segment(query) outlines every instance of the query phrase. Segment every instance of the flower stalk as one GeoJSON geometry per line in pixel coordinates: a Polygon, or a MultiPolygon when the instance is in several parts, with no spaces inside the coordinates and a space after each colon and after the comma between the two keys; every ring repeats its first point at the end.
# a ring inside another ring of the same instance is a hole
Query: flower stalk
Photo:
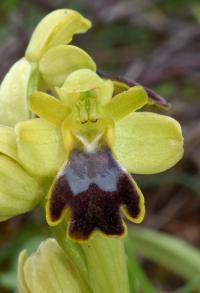
{"type": "Polygon", "coordinates": [[[122,293],[129,293],[129,283],[128,276],[126,259],[123,240],[118,238],[105,238],[98,236],[86,243],[82,245],[87,261],[89,276],[89,281],[94,293],[98,293],[103,292],[108,293],[112,292],[113,293],[117,292],[122,293]]]}

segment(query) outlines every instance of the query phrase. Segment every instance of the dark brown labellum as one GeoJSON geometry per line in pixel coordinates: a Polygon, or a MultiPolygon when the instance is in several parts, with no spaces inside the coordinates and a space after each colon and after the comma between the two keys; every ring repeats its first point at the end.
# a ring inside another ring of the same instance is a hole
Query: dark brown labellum
{"type": "Polygon", "coordinates": [[[111,151],[107,146],[94,152],[85,152],[77,150],[72,151],[68,162],[62,171],[56,179],[51,190],[49,209],[50,219],[52,223],[58,221],[61,217],[64,210],[69,209],[71,213],[68,230],[69,237],[78,241],[88,240],[93,231],[99,230],[107,235],[123,235],[125,231],[120,210],[121,206],[125,208],[130,217],[137,218],[140,213],[140,198],[134,186],[131,178],[119,165],[112,155],[111,151]]]}

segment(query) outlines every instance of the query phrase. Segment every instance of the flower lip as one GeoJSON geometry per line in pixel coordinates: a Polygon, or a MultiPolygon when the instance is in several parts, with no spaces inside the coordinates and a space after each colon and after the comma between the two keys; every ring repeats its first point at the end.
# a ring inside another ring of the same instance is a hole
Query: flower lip
{"type": "Polygon", "coordinates": [[[47,207],[47,220],[50,225],[57,225],[62,219],[68,209],[70,212],[70,219],[68,229],[68,235],[72,240],[79,241],[85,241],[90,238],[94,231],[98,231],[109,236],[124,236],[126,229],[121,216],[120,207],[129,219],[133,221],[137,219],[141,216],[141,198],[132,181],[132,179],[118,164],[113,157],[110,149],[106,145],[96,151],[92,152],[81,151],[75,148],[71,153],[69,161],[62,171],[56,179],[50,191],[49,200],[47,207]]]}

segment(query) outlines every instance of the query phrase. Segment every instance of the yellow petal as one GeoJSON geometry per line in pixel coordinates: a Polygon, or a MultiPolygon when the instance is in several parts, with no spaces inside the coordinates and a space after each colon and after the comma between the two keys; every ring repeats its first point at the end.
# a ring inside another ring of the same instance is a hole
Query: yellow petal
{"type": "Polygon", "coordinates": [[[67,116],[70,113],[70,109],[63,105],[59,100],[54,98],[54,97],[42,92],[36,91],[38,92],[34,92],[30,98],[29,102],[29,106],[32,112],[36,113],[38,116],[54,124],[59,126],[62,122],[67,116]]]}
{"type": "Polygon", "coordinates": [[[26,51],[26,58],[30,61],[38,61],[45,52],[49,49],[56,46],[61,44],[65,44],[70,42],[74,34],[86,31],[91,25],[89,21],[84,18],[77,12],[72,10],[64,9],[60,9],[54,11],[50,13],[44,18],[42,20],[38,25],[33,33],[33,34],[26,51]]]}
{"type": "Polygon", "coordinates": [[[107,103],[111,100],[113,94],[114,86],[113,88],[113,83],[109,80],[105,80],[104,83],[104,85],[96,89],[96,94],[99,99],[100,103],[102,104],[100,105],[103,105],[107,103]]]}
{"type": "Polygon", "coordinates": [[[147,103],[148,99],[146,92],[143,87],[139,86],[134,86],[128,90],[117,95],[113,97],[113,98],[110,102],[105,105],[103,110],[114,120],[116,121],[120,120],[132,112],[137,110],[138,109],[139,109],[147,103]]]}
{"type": "Polygon", "coordinates": [[[44,177],[47,176],[54,176],[58,170],[61,166],[65,158],[65,152],[62,138],[61,134],[60,129],[56,127],[52,124],[38,118],[38,119],[31,120],[26,122],[20,123],[15,127],[17,138],[17,143],[18,155],[23,164],[27,169],[30,172],[35,175],[44,177]]]}
{"type": "Polygon", "coordinates": [[[141,112],[139,113],[134,113],[126,117],[116,124],[116,133],[114,149],[115,154],[120,163],[132,173],[147,174],[159,173],[171,167],[179,161],[183,154],[183,139],[180,126],[178,122],[170,117],[146,112],[141,112]]]}
{"type": "Polygon", "coordinates": [[[63,86],[62,89],[69,93],[76,93],[88,91],[97,89],[104,86],[105,82],[94,72],[88,69],[79,69],[81,70],[77,70],[72,73],[67,77],[63,86]]]}
{"type": "Polygon", "coordinates": [[[86,68],[96,72],[96,65],[90,56],[85,52],[77,47],[68,45],[68,46],[64,45],[60,45],[49,50],[41,59],[39,65],[39,69],[43,77],[48,84],[49,85],[54,87],[57,86],[62,86],[67,76],[74,71],[82,68],[86,68]]]}
{"type": "Polygon", "coordinates": [[[10,127],[6,126],[0,125],[0,153],[2,153],[16,160],[17,158],[17,152],[16,141],[16,137],[14,129],[10,127]]]}
{"type": "Polygon", "coordinates": [[[41,200],[43,196],[43,192],[40,185],[17,163],[13,160],[4,155],[0,155],[0,167],[1,165],[0,172],[0,220],[2,221],[17,215],[28,211],[35,207],[41,200]]]}
{"type": "Polygon", "coordinates": [[[29,112],[27,102],[27,94],[30,76],[31,74],[31,67],[29,63],[23,58],[14,64],[9,71],[5,77],[1,85],[0,90],[0,123],[5,125],[12,126],[21,121],[28,120],[29,118],[29,112]]]}

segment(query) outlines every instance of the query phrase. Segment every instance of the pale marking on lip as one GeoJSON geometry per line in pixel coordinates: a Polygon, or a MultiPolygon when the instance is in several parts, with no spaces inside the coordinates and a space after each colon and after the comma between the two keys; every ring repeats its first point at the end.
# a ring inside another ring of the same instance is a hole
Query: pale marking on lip
{"type": "Polygon", "coordinates": [[[83,145],[84,147],[84,151],[88,153],[92,153],[95,152],[98,146],[98,143],[100,139],[102,136],[102,134],[100,134],[96,136],[94,140],[90,143],[86,138],[80,135],[76,135],[76,136],[83,145]]]}

